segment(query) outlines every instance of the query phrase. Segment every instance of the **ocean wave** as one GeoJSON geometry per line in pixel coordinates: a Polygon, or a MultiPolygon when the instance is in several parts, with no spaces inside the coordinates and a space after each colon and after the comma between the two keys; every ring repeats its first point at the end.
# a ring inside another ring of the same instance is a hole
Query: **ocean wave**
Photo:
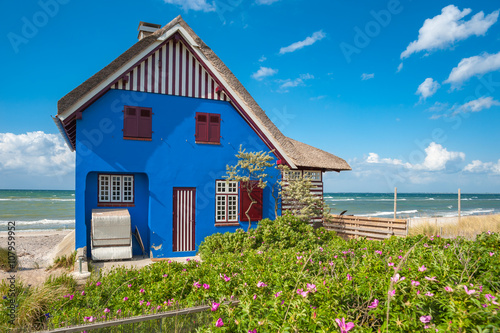
{"type": "MultiPolygon", "coordinates": [[[[41,224],[52,224],[57,225],[70,224],[74,224],[76,220],[72,219],[64,220],[59,220],[41,219],[43,220],[27,221],[15,221],[17,227],[18,226],[30,225],[41,224]]],[[[9,222],[10,221],[0,221],[0,226],[6,226],[9,222]]]]}
{"type": "Polygon", "coordinates": [[[491,213],[495,212],[495,209],[486,209],[478,208],[480,209],[475,209],[464,211],[461,212],[461,215],[464,216],[474,215],[481,214],[491,213]]]}
{"type": "Polygon", "coordinates": [[[344,199],[330,199],[330,201],[355,201],[355,199],[351,198],[348,198],[344,199]]]}
{"type": "Polygon", "coordinates": [[[73,198],[1,198],[0,201],[12,201],[31,202],[35,202],[54,201],[69,201],[73,202],[76,200],[73,198]]]}
{"type": "MultiPolygon", "coordinates": [[[[394,214],[394,211],[388,211],[384,212],[378,212],[367,214],[360,214],[356,216],[372,217],[385,216],[394,214]]],[[[414,214],[418,213],[418,210],[408,210],[404,211],[398,211],[397,214],[414,214]]]]}
{"type": "Polygon", "coordinates": [[[436,199],[432,198],[428,198],[424,200],[426,200],[430,201],[428,200],[433,201],[436,199]]]}

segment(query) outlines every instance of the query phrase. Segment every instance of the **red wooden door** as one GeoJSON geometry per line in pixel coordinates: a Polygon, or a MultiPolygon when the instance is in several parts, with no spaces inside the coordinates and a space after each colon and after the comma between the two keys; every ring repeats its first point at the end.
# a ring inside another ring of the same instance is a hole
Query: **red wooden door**
{"type": "Polygon", "coordinates": [[[196,188],[173,188],[173,252],[195,251],[195,212],[196,188]]]}

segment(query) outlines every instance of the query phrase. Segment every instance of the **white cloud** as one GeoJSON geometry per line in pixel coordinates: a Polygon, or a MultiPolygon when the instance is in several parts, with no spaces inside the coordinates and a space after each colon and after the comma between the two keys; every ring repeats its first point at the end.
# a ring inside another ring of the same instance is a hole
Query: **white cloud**
{"type": "Polygon", "coordinates": [[[432,78],[426,78],[419,86],[416,92],[417,95],[420,95],[420,99],[426,100],[429,97],[435,94],[437,90],[438,90],[440,86],[438,82],[433,80],[432,78]]]}
{"type": "Polygon", "coordinates": [[[397,72],[398,73],[402,70],[403,66],[403,63],[402,62],[398,65],[397,72]]]}
{"type": "Polygon", "coordinates": [[[431,142],[425,150],[426,156],[423,163],[412,166],[417,170],[436,171],[444,170],[449,162],[457,161],[459,160],[463,161],[465,158],[465,154],[462,152],[451,152],[449,151],[441,145],[434,142],[431,142]]]}
{"type": "Polygon", "coordinates": [[[255,0],[256,4],[261,5],[269,5],[278,1],[280,0],[255,0]]]}
{"type": "Polygon", "coordinates": [[[364,72],[361,76],[361,79],[364,80],[368,80],[374,78],[374,73],[369,74],[365,73],[364,72]]]}
{"type": "Polygon", "coordinates": [[[443,82],[452,84],[452,88],[458,87],[473,76],[478,75],[482,75],[489,72],[499,70],[500,68],[500,52],[494,54],[484,53],[480,55],[462,59],[457,66],[458,67],[453,68],[448,78],[443,82]]]}
{"type": "Polygon", "coordinates": [[[274,75],[279,71],[271,68],[261,66],[257,72],[253,74],[252,75],[253,78],[260,81],[261,80],[266,77],[274,75]]]}
{"type": "Polygon", "coordinates": [[[296,42],[286,47],[282,47],[280,50],[280,54],[283,54],[296,51],[296,50],[301,49],[306,46],[307,46],[311,45],[327,36],[326,35],[321,29],[320,31],[314,32],[312,36],[308,37],[304,40],[302,41],[296,42]]]}
{"type": "Polygon", "coordinates": [[[207,0],[164,0],[165,3],[170,4],[177,5],[181,7],[186,12],[190,10],[199,11],[210,12],[215,11],[215,4],[214,2],[210,3],[207,2],[207,0]]]}
{"type": "Polygon", "coordinates": [[[493,106],[499,106],[500,102],[496,100],[495,100],[490,96],[486,97],[481,97],[475,100],[473,100],[462,105],[460,108],[462,113],[471,112],[478,112],[484,109],[488,109],[492,107],[493,106]]]}
{"type": "Polygon", "coordinates": [[[285,80],[280,80],[279,82],[281,83],[280,88],[283,92],[288,92],[287,88],[290,88],[305,85],[304,82],[306,80],[312,79],[315,77],[314,76],[308,73],[304,74],[301,74],[300,77],[293,80],[289,79],[285,80]]]}
{"type": "Polygon", "coordinates": [[[427,148],[425,148],[425,157],[422,163],[412,164],[408,162],[404,162],[400,159],[380,158],[378,154],[374,153],[369,153],[368,157],[365,160],[366,163],[373,164],[382,164],[400,166],[409,169],[419,171],[441,171],[445,169],[448,163],[465,160],[465,154],[462,152],[451,152],[449,151],[441,145],[434,142],[431,142],[427,148]]]}
{"type": "Polygon", "coordinates": [[[70,151],[59,135],[51,134],[47,134],[41,131],[25,133],[24,134],[0,133],[0,173],[11,173],[44,176],[62,176],[74,171],[75,154],[70,151]]]}
{"type": "Polygon", "coordinates": [[[369,153],[368,157],[366,158],[366,162],[372,164],[389,164],[403,166],[410,168],[412,164],[407,163],[403,163],[402,160],[398,159],[384,158],[380,159],[379,155],[375,153],[369,153]]]}
{"type": "Polygon", "coordinates": [[[311,97],[310,99],[311,101],[315,101],[323,99],[327,97],[327,95],[319,95],[321,96],[311,97]]]}
{"type": "Polygon", "coordinates": [[[496,163],[492,162],[483,162],[479,160],[474,160],[469,164],[464,167],[463,171],[473,173],[485,173],[500,174],[500,158],[496,163]]]}
{"type": "Polygon", "coordinates": [[[410,43],[407,47],[405,51],[401,53],[401,60],[410,56],[410,55],[424,50],[429,52],[438,49],[444,49],[454,44],[455,42],[466,39],[473,35],[479,36],[484,34],[498,19],[499,11],[497,10],[486,16],[482,11],[476,14],[468,21],[461,20],[472,12],[468,7],[461,11],[455,5],[450,5],[442,9],[441,14],[429,19],[426,19],[423,25],[420,29],[418,39],[410,43]]]}
{"type": "Polygon", "coordinates": [[[264,55],[262,56],[261,57],[258,61],[261,62],[263,62],[267,60],[267,59],[264,55]]]}
{"type": "Polygon", "coordinates": [[[442,117],[453,117],[459,114],[464,113],[475,112],[479,112],[485,109],[488,109],[494,106],[500,106],[500,102],[494,99],[490,96],[486,97],[481,97],[475,100],[470,101],[461,105],[456,104],[449,108],[447,103],[441,103],[437,102],[431,107],[426,110],[428,111],[437,113],[430,117],[433,119],[438,119],[442,117]]]}

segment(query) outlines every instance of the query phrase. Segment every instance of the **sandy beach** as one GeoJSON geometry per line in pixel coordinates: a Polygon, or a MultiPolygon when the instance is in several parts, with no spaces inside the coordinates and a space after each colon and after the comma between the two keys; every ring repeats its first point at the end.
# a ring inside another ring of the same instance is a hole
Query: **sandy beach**
{"type": "MultiPolygon", "coordinates": [[[[18,255],[19,265],[18,271],[15,273],[16,277],[29,283],[34,284],[42,283],[50,275],[58,275],[62,273],[62,269],[47,272],[46,268],[52,264],[58,246],[61,242],[72,230],[55,230],[53,231],[17,231],[15,237],[15,247],[18,255]]],[[[0,246],[6,248],[8,240],[8,236],[7,232],[0,232],[0,246]]],[[[12,273],[0,271],[0,277],[2,280],[10,276],[12,273]]]]}

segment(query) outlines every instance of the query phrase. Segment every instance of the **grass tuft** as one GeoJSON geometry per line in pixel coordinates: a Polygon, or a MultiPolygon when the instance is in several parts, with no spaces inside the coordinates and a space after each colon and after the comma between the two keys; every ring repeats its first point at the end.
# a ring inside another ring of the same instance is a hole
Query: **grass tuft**
{"type": "Polygon", "coordinates": [[[0,247],[0,270],[5,270],[3,271],[9,272],[15,270],[18,266],[18,260],[16,252],[12,252],[7,249],[3,248],[0,247]],[[9,253],[13,259],[14,265],[11,266],[11,262],[9,260],[9,253]]]}
{"type": "Polygon", "coordinates": [[[60,268],[73,269],[74,267],[76,256],[76,251],[75,251],[69,256],[62,256],[55,258],[53,264],[48,267],[47,270],[50,270],[60,268]]]}

